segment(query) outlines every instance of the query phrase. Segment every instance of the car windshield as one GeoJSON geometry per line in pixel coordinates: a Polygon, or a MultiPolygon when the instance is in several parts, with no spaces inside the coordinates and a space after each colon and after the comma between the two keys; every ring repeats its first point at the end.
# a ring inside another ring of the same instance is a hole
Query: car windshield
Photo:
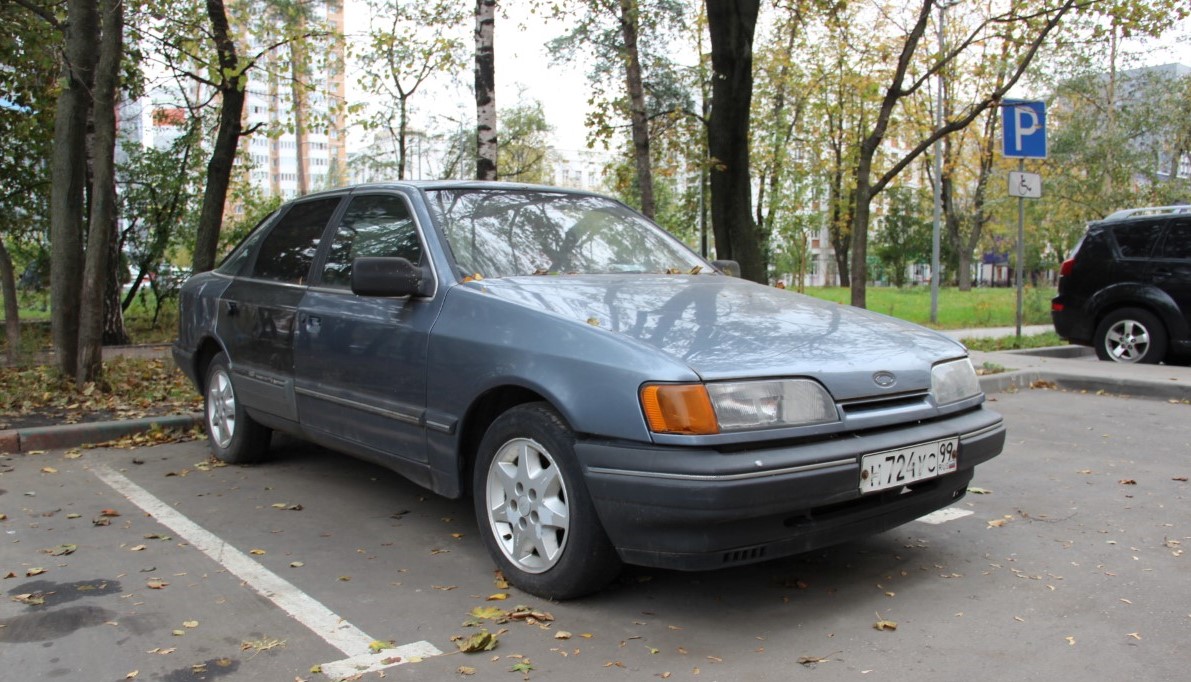
{"type": "Polygon", "coordinates": [[[427,191],[430,208],[447,239],[463,276],[490,278],[540,274],[683,273],[713,272],[707,264],[663,231],[619,203],[598,196],[525,190],[452,189],[427,191]]]}

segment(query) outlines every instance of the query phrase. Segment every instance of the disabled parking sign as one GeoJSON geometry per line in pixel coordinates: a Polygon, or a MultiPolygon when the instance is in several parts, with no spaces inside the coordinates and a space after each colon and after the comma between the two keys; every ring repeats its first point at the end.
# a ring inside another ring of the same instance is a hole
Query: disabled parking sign
{"type": "Polygon", "coordinates": [[[1013,100],[1003,100],[1001,104],[1003,140],[1003,156],[1009,158],[1047,158],[1047,146],[1045,126],[1046,118],[1046,104],[1041,101],[1013,100]]]}

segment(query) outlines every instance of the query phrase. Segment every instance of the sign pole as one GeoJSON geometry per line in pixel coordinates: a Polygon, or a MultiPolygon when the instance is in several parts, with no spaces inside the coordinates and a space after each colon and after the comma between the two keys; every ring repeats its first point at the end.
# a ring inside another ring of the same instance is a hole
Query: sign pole
{"type": "Polygon", "coordinates": [[[1040,101],[1004,100],[1001,104],[1002,110],[1003,156],[1007,158],[1019,158],[1018,171],[1009,173],[1009,195],[1018,198],[1017,260],[1015,269],[1016,299],[1016,329],[1017,345],[1021,345],[1022,335],[1025,255],[1024,220],[1024,199],[1041,197],[1041,177],[1037,174],[1025,174],[1024,169],[1024,158],[1047,158],[1046,132],[1045,128],[1046,104],[1040,101]]]}
{"type": "MultiPolygon", "coordinates": [[[[1018,344],[1020,347],[1022,337],[1023,315],[1023,295],[1024,279],[1023,275],[1024,261],[1024,196],[1018,196],[1017,262],[1016,273],[1016,335],[1018,344]]],[[[1018,171],[1024,173],[1024,158],[1019,158],[1018,171]]]]}

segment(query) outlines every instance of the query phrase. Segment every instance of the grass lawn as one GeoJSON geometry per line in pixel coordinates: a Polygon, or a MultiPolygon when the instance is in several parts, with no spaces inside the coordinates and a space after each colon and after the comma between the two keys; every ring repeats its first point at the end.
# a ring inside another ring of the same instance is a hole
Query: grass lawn
{"type": "MultiPolygon", "coordinates": [[[[1012,288],[974,288],[966,293],[954,288],[940,288],[938,303],[938,325],[930,325],[930,287],[898,288],[889,287],[869,287],[866,291],[867,309],[938,329],[953,329],[1014,326],[1016,322],[1016,290],[1012,288]]],[[[1026,287],[1023,299],[1023,324],[1050,324],[1050,300],[1055,294],[1055,289],[1047,287],[1040,288],[1026,287]]],[[[811,296],[840,303],[848,303],[851,297],[849,289],[838,287],[807,287],[804,293],[811,296]]]]}

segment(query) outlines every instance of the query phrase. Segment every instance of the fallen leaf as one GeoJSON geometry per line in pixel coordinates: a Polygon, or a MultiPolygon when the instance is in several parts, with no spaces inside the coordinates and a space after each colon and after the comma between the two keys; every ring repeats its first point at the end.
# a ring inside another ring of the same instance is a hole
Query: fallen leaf
{"type": "Polygon", "coordinates": [[[1070,646],[1074,646],[1076,643],[1076,638],[1073,636],[1067,636],[1066,640],[1070,646]]]}
{"type": "Polygon", "coordinates": [[[191,629],[199,627],[199,622],[195,620],[189,620],[183,622],[183,627],[191,629]]]}
{"type": "Polygon", "coordinates": [[[1127,636],[1132,638],[1136,640],[1140,640],[1142,639],[1139,633],[1137,632],[1133,632],[1135,633],[1129,633],[1127,636]]]}
{"type": "Polygon", "coordinates": [[[261,555],[265,555],[266,551],[262,549],[256,548],[252,549],[250,549],[250,554],[259,556],[261,555]]]}
{"type": "Polygon", "coordinates": [[[176,629],[171,631],[171,635],[180,637],[185,635],[185,631],[180,629],[176,629]]]}
{"type": "Polygon", "coordinates": [[[126,675],[124,679],[129,680],[137,678],[139,674],[139,670],[133,670],[126,675]]]}
{"type": "Polygon", "coordinates": [[[454,585],[432,585],[432,589],[440,591],[451,591],[457,589],[458,586],[454,585]]]}
{"type": "Polygon", "coordinates": [[[554,639],[564,640],[568,640],[572,638],[572,632],[564,631],[559,630],[554,635],[554,639]]]}
{"type": "Polygon", "coordinates": [[[873,627],[879,631],[892,630],[897,630],[897,623],[893,621],[882,619],[881,620],[878,614],[878,621],[874,623],[873,627]]]}
{"type": "Polygon", "coordinates": [[[507,619],[509,615],[508,612],[493,606],[477,606],[468,613],[475,618],[497,621],[507,619]]]}
{"type": "Polygon", "coordinates": [[[100,516],[105,517],[116,517],[121,516],[119,512],[113,509],[104,509],[100,511],[100,516]]]}
{"type": "MultiPolygon", "coordinates": [[[[77,519],[81,517],[81,514],[75,513],[68,513],[66,516],[67,519],[77,519]]],[[[4,520],[4,515],[0,515],[0,520],[4,520]]]]}
{"type": "Polygon", "coordinates": [[[997,528],[1002,527],[1006,524],[1006,519],[995,519],[987,522],[989,527],[997,528]]]}
{"type": "Polygon", "coordinates": [[[486,598],[486,601],[500,601],[507,600],[510,594],[504,593],[497,593],[490,595],[486,598]]]}
{"type": "Polygon", "coordinates": [[[51,474],[55,474],[59,472],[55,467],[46,466],[41,469],[41,473],[51,474]]]}
{"type": "Polygon", "coordinates": [[[45,596],[41,593],[27,593],[12,596],[12,600],[24,604],[36,606],[43,605],[45,602],[45,596]]]}
{"type": "Polygon", "coordinates": [[[64,556],[72,554],[77,550],[77,545],[73,544],[63,544],[49,551],[49,554],[53,556],[64,556]]]}
{"type": "Polygon", "coordinates": [[[292,568],[299,568],[304,566],[304,563],[300,561],[295,561],[288,564],[292,568]]]}
{"type": "Polygon", "coordinates": [[[129,548],[129,551],[142,551],[146,549],[146,545],[142,544],[139,544],[129,548]]]}
{"type": "Polygon", "coordinates": [[[509,589],[510,585],[503,575],[501,571],[498,570],[494,572],[494,582],[497,589],[504,590],[509,589]]]}
{"type": "Polygon", "coordinates": [[[987,495],[992,493],[993,491],[973,486],[968,488],[968,492],[975,494],[982,495],[987,495]]]}
{"type": "Polygon", "coordinates": [[[475,668],[468,666],[461,666],[456,669],[456,673],[460,675],[469,676],[475,675],[477,671],[475,668]]]}
{"type": "Polygon", "coordinates": [[[177,648],[166,648],[164,649],[159,647],[145,652],[151,654],[166,655],[171,654],[175,652],[177,648]]]}
{"type": "Polygon", "coordinates": [[[31,568],[26,571],[26,577],[31,577],[39,575],[46,573],[46,569],[39,567],[34,567],[36,568],[31,568]]]}
{"type": "Polygon", "coordinates": [[[170,584],[162,579],[154,578],[147,581],[146,586],[151,589],[155,589],[159,590],[170,584]]]}
{"type": "Polygon", "coordinates": [[[1132,479],[1123,479],[1118,482],[1123,485],[1137,485],[1137,484],[1136,480],[1132,479]]]}
{"type": "Polygon", "coordinates": [[[384,642],[377,640],[373,640],[369,645],[369,649],[374,653],[378,653],[385,649],[394,647],[393,642],[384,642]]]}
{"type": "Polygon", "coordinates": [[[509,670],[509,672],[520,672],[527,676],[530,671],[534,670],[534,665],[527,659],[513,665],[509,670]]]}
{"type": "Polygon", "coordinates": [[[830,658],[824,658],[816,656],[803,656],[798,659],[798,663],[808,667],[812,667],[817,664],[822,663],[829,662],[830,658]]]}
{"type": "Polygon", "coordinates": [[[455,642],[458,649],[464,653],[475,653],[494,650],[498,643],[497,637],[486,630],[483,630],[466,638],[461,638],[455,642]]]}

